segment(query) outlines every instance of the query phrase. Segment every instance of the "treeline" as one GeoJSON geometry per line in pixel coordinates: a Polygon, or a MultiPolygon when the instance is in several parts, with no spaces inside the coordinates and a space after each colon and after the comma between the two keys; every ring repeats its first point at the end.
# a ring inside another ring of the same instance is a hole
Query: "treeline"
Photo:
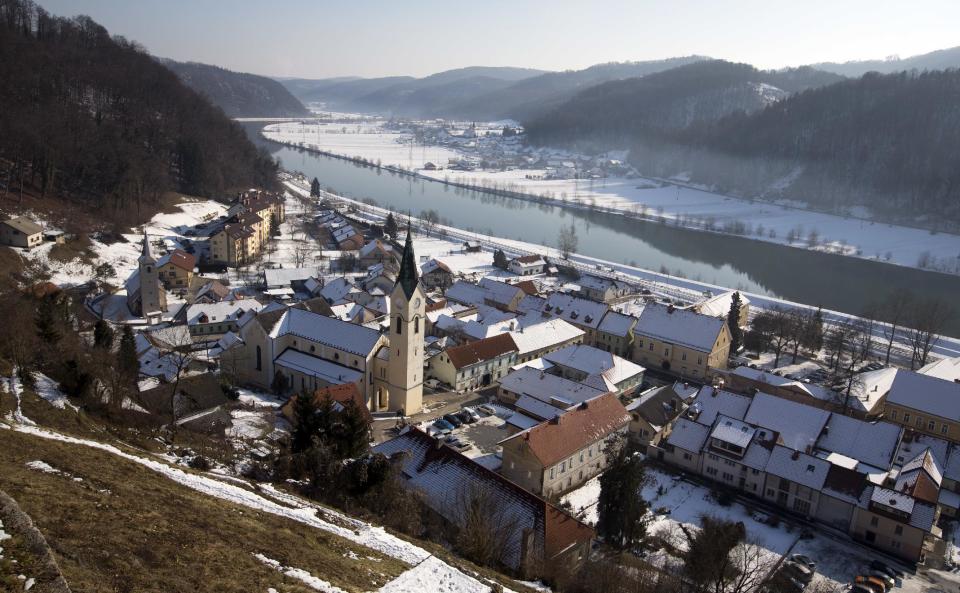
{"type": "Polygon", "coordinates": [[[277,165],[265,152],[259,152],[246,137],[241,127],[180,81],[136,43],[111,35],[101,26],[85,15],[72,18],[54,17],[30,0],[0,0],[0,129],[0,179],[9,193],[33,189],[42,197],[52,196],[77,201],[116,221],[146,218],[164,191],[171,190],[212,197],[235,187],[275,186],[277,165]]]}
{"type": "Polygon", "coordinates": [[[704,122],[713,122],[732,113],[756,111],[797,91],[832,83],[843,77],[807,68],[780,71],[761,71],[748,65],[715,60],[693,63],[645,76],[607,82],[584,90],[551,111],[525,123],[530,141],[540,144],[586,142],[614,147],[631,145],[639,139],[656,140],[669,139],[673,133],[704,122]]]}

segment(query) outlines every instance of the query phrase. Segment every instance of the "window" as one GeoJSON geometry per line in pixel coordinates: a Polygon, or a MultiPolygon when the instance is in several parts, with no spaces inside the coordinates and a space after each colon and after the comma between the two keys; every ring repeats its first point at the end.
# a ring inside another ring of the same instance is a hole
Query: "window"
{"type": "Polygon", "coordinates": [[[555,467],[552,467],[550,470],[550,479],[554,479],[555,477],[555,467]]]}
{"type": "Polygon", "coordinates": [[[909,423],[910,419],[910,414],[908,413],[904,413],[903,418],[903,422],[905,423],[909,423]]]}
{"type": "Polygon", "coordinates": [[[261,348],[258,344],[256,347],[256,370],[262,370],[262,353],[261,348]]]}
{"type": "Polygon", "coordinates": [[[649,345],[649,350],[652,351],[654,350],[654,344],[651,342],[649,345]]]}
{"type": "Polygon", "coordinates": [[[872,516],[870,521],[870,525],[873,527],[877,527],[879,523],[878,518],[879,517],[873,516],[872,516]]]}
{"type": "Polygon", "coordinates": [[[923,418],[921,417],[917,417],[915,423],[916,427],[918,428],[922,428],[923,424],[923,418]]]}
{"type": "Polygon", "coordinates": [[[565,473],[566,469],[566,461],[565,461],[561,463],[560,470],[561,473],[565,473]]]}
{"type": "Polygon", "coordinates": [[[399,315],[398,315],[396,319],[396,329],[395,331],[398,336],[402,333],[402,321],[399,315]]]}
{"type": "Polygon", "coordinates": [[[896,420],[897,418],[897,411],[895,410],[891,410],[890,415],[891,420],[896,420]]]}
{"type": "Polygon", "coordinates": [[[681,359],[684,361],[686,361],[687,357],[687,354],[684,352],[682,355],[681,359]]]}
{"type": "Polygon", "coordinates": [[[419,333],[419,317],[414,317],[414,333],[417,334],[419,333]]]}
{"type": "Polygon", "coordinates": [[[692,458],[691,454],[685,452],[682,457],[686,460],[691,460],[692,458]]]}
{"type": "Polygon", "coordinates": [[[894,531],[895,535],[902,535],[903,531],[903,529],[902,525],[897,525],[894,531]]]}
{"type": "Polygon", "coordinates": [[[708,475],[715,476],[718,472],[717,468],[712,467],[708,467],[707,469],[706,467],[706,472],[708,475]]]}
{"type": "Polygon", "coordinates": [[[942,435],[947,435],[949,429],[947,424],[945,423],[941,425],[941,431],[940,431],[942,435]]]}
{"type": "Polygon", "coordinates": [[[793,507],[795,511],[805,514],[810,514],[810,504],[808,501],[800,499],[795,499],[793,507]]]}
{"type": "Polygon", "coordinates": [[[930,431],[934,431],[936,427],[936,423],[933,419],[928,421],[927,430],[930,431]]]}
{"type": "Polygon", "coordinates": [[[665,357],[669,356],[670,353],[669,348],[665,348],[664,351],[664,355],[665,357]]]}
{"type": "Polygon", "coordinates": [[[901,542],[896,540],[891,540],[890,545],[892,549],[900,549],[901,545],[901,542]]]}

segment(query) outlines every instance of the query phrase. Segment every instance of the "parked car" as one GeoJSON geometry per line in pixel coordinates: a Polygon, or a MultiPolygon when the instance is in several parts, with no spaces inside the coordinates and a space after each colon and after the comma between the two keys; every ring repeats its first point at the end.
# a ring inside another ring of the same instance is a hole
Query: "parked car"
{"type": "Polygon", "coordinates": [[[495,408],[486,404],[481,405],[477,406],[477,411],[485,413],[488,415],[496,415],[497,413],[495,408]]]}
{"type": "Polygon", "coordinates": [[[447,414],[442,417],[443,420],[452,425],[453,428],[459,428],[463,423],[458,417],[453,414],[447,414]]]}
{"type": "Polygon", "coordinates": [[[903,579],[904,575],[903,571],[894,568],[882,561],[878,560],[874,560],[869,563],[869,568],[873,570],[879,570],[887,573],[890,577],[903,579]]]}
{"type": "Polygon", "coordinates": [[[811,570],[816,570],[816,563],[812,559],[807,556],[803,554],[794,554],[789,557],[790,561],[803,565],[807,567],[811,570]]]}
{"type": "Polygon", "coordinates": [[[895,584],[895,579],[889,575],[886,571],[873,569],[869,571],[868,576],[874,577],[880,580],[886,584],[888,589],[894,588],[895,584]]]}
{"type": "Polygon", "coordinates": [[[877,593],[873,590],[865,585],[857,583],[850,586],[849,593],[877,593]]]}
{"type": "Polygon", "coordinates": [[[808,583],[811,582],[814,576],[814,571],[805,565],[794,562],[788,560],[788,561],[784,563],[784,571],[790,576],[804,583],[808,583]]]}
{"type": "Polygon", "coordinates": [[[885,593],[888,589],[887,584],[875,577],[859,575],[855,579],[855,584],[858,584],[868,588],[874,593],[885,593]]]}
{"type": "Polygon", "coordinates": [[[433,422],[433,426],[440,430],[442,434],[448,433],[454,429],[454,426],[450,423],[443,419],[439,419],[433,422]]]}
{"type": "Polygon", "coordinates": [[[470,416],[473,420],[473,421],[477,421],[481,419],[480,415],[477,411],[470,407],[465,407],[461,410],[470,416]]]}
{"type": "Polygon", "coordinates": [[[462,409],[461,411],[455,413],[454,415],[464,423],[462,424],[471,424],[476,422],[472,415],[462,409]]]}

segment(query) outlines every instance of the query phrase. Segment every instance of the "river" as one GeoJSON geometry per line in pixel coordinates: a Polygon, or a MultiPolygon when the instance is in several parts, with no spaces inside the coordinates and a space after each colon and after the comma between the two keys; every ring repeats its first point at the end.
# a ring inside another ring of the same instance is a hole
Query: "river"
{"type": "MultiPolygon", "coordinates": [[[[893,287],[907,286],[920,296],[935,297],[955,304],[960,293],[960,277],[873,261],[799,249],[734,236],[701,232],[599,212],[573,210],[447,186],[442,183],[423,180],[285,146],[265,140],[258,134],[265,122],[250,122],[242,124],[255,144],[266,147],[285,169],[302,172],[310,178],[317,177],[323,187],[350,198],[374,200],[378,205],[416,214],[431,208],[452,226],[495,236],[554,246],[560,227],[574,224],[579,240],[578,253],[653,270],[665,270],[687,278],[858,315],[868,303],[882,299],[893,287]]],[[[960,337],[960,315],[955,315],[945,333],[960,337]]]]}

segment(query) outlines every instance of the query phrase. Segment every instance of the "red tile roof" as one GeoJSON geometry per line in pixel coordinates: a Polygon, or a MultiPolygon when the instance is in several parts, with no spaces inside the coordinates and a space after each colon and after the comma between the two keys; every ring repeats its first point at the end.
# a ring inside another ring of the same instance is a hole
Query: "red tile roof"
{"type": "MultiPolygon", "coordinates": [[[[334,401],[344,405],[347,401],[353,400],[362,414],[368,421],[372,421],[372,417],[367,407],[362,394],[355,383],[345,383],[321,388],[314,392],[313,396],[318,405],[325,397],[329,396],[334,401]]],[[[294,421],[293,412],[298,395],[294,395],[282,406],[282,413],[292,422],[294,421]]]]}
{"type": "Polygon", "coordinates": [[[196,257],[180,249],[176,249],[169,254],[168,263],[187,271],[192,271],[196,264],[196,257]]]}
{"type": "Polygon", "coordinates": [[[461,368],[497,357],[512,351],[519,351],[513,339],[507,332],[496,336],[479,340],[463,345],[450,348],[445,352],[455,368],[461,368]]]}
{"type": "Polygon", "coordinates": [[[532,454],[546,467],[554,465],[560,461],[628,424],[630,420],[630,416],[617,397],[612,392],[584,402],[575,408],[516,435],[511,439],[523,439],[532,454]]]}

